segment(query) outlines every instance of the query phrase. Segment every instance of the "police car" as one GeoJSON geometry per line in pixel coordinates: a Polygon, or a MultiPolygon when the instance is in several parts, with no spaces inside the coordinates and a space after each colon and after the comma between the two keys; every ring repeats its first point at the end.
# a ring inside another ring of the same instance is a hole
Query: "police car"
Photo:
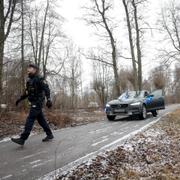
{"type": "Polygon", "coordinates": [[[151,93],[145,90],[139,91],[127,91],[121,95],[118,99],[114,100],[111,101],[106,104],[105,110],[108,120],[110,120],[110,121],[115,119],[117,115],[127,115],[129,116],[138,115],[139,119],[146,119],[148,111],[149,112],[151,112],[153,116],[157,116],[157,110],[165,109],[165,104],[163,92],[161,89],[157,89],[159,90],[156,90],[151,93]]]}

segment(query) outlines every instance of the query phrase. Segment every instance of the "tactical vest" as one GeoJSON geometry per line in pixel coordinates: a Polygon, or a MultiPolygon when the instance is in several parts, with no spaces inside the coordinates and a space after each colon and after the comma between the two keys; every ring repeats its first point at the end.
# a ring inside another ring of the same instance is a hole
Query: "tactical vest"
{"type": "Polygon", "coordinates": [[[29,77],[26,83],[26,88],[28,95],[28,100],[32,103],[37,103],[35,104],[39,103],[42,104],[44,100],[45,96],[44,98],[44,94],[41,86],[41,81],[44,80],[40,77],[37,76],[30,78],[29,77]]]}

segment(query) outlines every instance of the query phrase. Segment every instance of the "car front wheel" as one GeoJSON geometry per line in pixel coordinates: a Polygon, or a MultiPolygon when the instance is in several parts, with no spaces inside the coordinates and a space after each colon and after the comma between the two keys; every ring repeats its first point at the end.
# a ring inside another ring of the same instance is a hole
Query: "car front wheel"
{"type": "Polygon", "coordinates": [[[139,119],[143,119],[142,120],[147,118],[147,110],[145,106],[146,105],[143,105],[142,110],[139,117],[141,118],[139,119]]]}
{"type": "Polygon", "coordinates": [[[116,116],[114,115],[107,115],[107,119],[110,121],[116,120],[115,119],[116,116]]]}

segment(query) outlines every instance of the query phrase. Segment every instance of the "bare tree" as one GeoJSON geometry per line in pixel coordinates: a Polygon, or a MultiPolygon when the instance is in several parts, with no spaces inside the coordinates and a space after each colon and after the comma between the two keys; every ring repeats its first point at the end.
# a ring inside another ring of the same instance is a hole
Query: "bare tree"
{"type": "Polygon", "coordinates": [[[180,67],[178,64],[175,69],[174,78],[174,87],[175,91],[176,101],[178,104],[180,101],[180,67]]]}
{"type": "Polygon", "coordinates": [[[155,88],[158,89],[165,89],[166,83],[166,76],[163,66],[158,66],[160,67],[156,67],[152,72],[152,81],[154,85],[155,88]]]}
{"type": "Polygon", "coordinates": [[[70,90],[71,96],[71,106],[73,109],[77,107],[77,102],[78,90],[80,83],[80,81],[79,83],[81,73],[80,70],[81,70],[80,67],[81,67],[80,65],[80,61],[76,59],[78,58],[74,56],[72,56],[70,60],[71,64],[70,62],[70,71],[71,71],[69,79],[70,90]]]}
{"type": "Polygon", "coordinates": [[[7,2],[3,0],[0,0],[0,92],[1,96],[3,94],[2,90],[3,90],[2,84],[3,84],[2,80],[3,72],[4,48],[5,42],[10,32],[13,21],[14,14],[16,6],[16,0],[10,0],[7,2]],[[4,5],[7,5],[7,9],[5,8],[6,6],[4,5]]]}
{"type": "Polygon", "coordinates": [[[122,68],[119,73],[120,80],[120,84],[121,92],[123,92],[127,90],[133,90],[135,86],[134,83],[135,82],[134,77],[135,79],[133,69],[122,68]]]}
{"type": "Polygon", "coordinates": [[[88,14],[85,19],[88,23],[88,24],[93,25],[98,28],[103,28],[103,30],[105,30],[106,35],[110,44],[111,50],[111,57],[113,69],[114,75],[115,87],[116,91],[116,95],[117,97],[120,93],[119,82],[118,72],[117,57],[117,51],[116,42],[113,31],[113,27],[110,22],[111,22],[110,18],[108,16],[109,11],[112,9],[112,3],[108,0],[92,0],[92,7],[87,7],[84,9],[88,10],[88,14]]]}
{"type": "Polygon", "coordinates": [[[137,90],[141,90],[142,88],[142,42],[143,32],[142,23],[143,17],[140,12],[140,8],[143,8],[140,6],[143,6],[146,1],[147,0],[122,0],[124,6],[126,17],[128,32],[130,49],[132,62],[134,77],[134,89],[137,90]]]}
{"type": "Polygon", "coordinates": [[[141,51],[140,33],[139,22],[138,23],[139,19],[138,17],[137,4],[140,2],[135,2],[135,0],[132,0],[132,5],[134,9],[134,19],[135,23],[136,37],[136,43],[137,53],[138,69],[138,80],[139,90],[142,90],[142,58],[141,60],[142,56],[141,51]]]}
{"type": "Polygon", "coordinates": [[[162,89],[165,94],[167,95],[172,93],[173,92],[172,88],[173,86],[173,82],[172,75],[173,75],[170,69],[166,68],[168,67],[166,66],[159,65],[159,66],[153,68],[150,73],[149,76],[149,80],[148,80],[151,84],[151,90],[156,89],[162,89]]]}
{"type": "Polygon", "coordinates": [[[140,2],[135,2],[135,0],[132,0],[132,5],[134,9],[134,20],[135,24],[136,36],[136,44],[137,54],[138,70],[138,80],[139,90],[142,90],[142,64],[141,55],[142,57],[141,52],[141,43],[140,34],[139,21],[138,23],[139,19],[138,15],[137,4],[140,2]]]}
{"type": "Polygon", "coordinates": [[[138,77],[137,68],[137,64],[135,56],[134,47],[133,37],[132,30],[132,26],[130,18],[131,18],[130,16],[129,7],[128,9],[130,1],[128,0],[122,0],[123,2],[124,7],[125,11],[127,24],[128,30],[129,41],[131,54],[132,60],[133,71],[134,77],[134,84],[133,82],[135,90],[138,90],[138,80],[137,75],[138,77]]]}
{"type": "Polygon", "coordinates": [[[56,49],[52,46],[56,43],[61,44],[56,40],[61,37],[62,37],[62,34],[60,30],[61,24],[63,20],[62,17],[55,12],[54,9],[55,4],[52,1],[46,0],[46,5],[42,11],[42,7],[32,7],[31,12],[30,10],[28,19],[29,23],[29,35],[30,47],[32,51],[33,59],[34,63],[38,65],[40,67],[42,67],[42,72],[44,76],[45,78],[49,72],[47,71],[48,62],[52,59],[53,59],[52,55],[55,51],[52,49],[56,49]]]}
{"type": "Polygon", "coordinates": [[[164,41],[166,41],[169,45],[169,47],[168,48],[164,48],[159,51],[161,51],[161,55],[159,56],[163,59],[163,63],[167,63],[169,64],[175,61],[180,62],[180,3],[177,1],[174,0],[169,3],[166,5],[168,6],[163,9],[162,10],[162,19],[161,21],[162,31],[164,31],[166,35],[165,36],[164,41]]]}
{"type": "Polygon", "coordinates": [[[44,36],[46,25],[47,20],[47,16],[49,8],[49,0],[47,0],[46,5],[44,17],[43,22],[41,35],[40,40],[39,49],[38,62],[38,66],[40,66],[41,59],[43,47],[44,36]]]}
{"type": "Polygon", "coordinates": [[[24,28],[25,30],[24,21],[24,0],[21,0],[21,72],[22,70],[21,75],[21,80],[22,78],[21,83],[21,93],[25,92],[25,65],[24,50],[24,28]]]}
{"type": "Polygon", "coordinates": [[[112,78],[112,74],[110,73],[111,67],[104,63],[99,61],[95,61],[97,62],[93,62],[93,80],[92,85],[93,89],[96,93],[98,97],[99,103],[101,107],[104,107],[108,99],[108,95],[109,97],[111,92],[112,78]]]}
{"type": "MultiPolygon", "coordinates": [[[[81,73],[82,75],[81,68],[81,62],[80,49],[75,46],[70,40],[67,47],[66,47],[68,50],[68,55],[66,63],[63,68],[64,70],[62,76],[64,80],[64,82],[63,87],[65,83],[67,88],[66,91],[66,92],[69,96],[69,108],[72,108],[74,111],[78,106],[78,97],[80,97],[81,79],[81,73]]],[[[67,101],[66,99],[65,101],[67,101]]]]}

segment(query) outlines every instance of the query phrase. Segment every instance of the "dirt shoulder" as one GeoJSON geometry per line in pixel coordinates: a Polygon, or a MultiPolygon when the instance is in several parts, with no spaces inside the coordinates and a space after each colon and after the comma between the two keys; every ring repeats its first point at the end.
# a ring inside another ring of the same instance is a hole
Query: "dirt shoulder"
{"type": "MultiPolygon", "coordinates": [[[[101,110],[96,110],[90,111],[83,109],[79,110],[66,112],[62,112],[53,110],[49,111],[50,110],[44,110],[46,118],[50,126],[53,130],[59,129],[67,127],[72,127],[86,124],[104,120],[105,119],[105,115],[103,111],[101,110]]],[[[0,114],[0,140],[9,136],[16,135],[20,134],[23,131],[25,122],[28,114],[28,112],[21,112],[9,111],[11,112],[7,112],[0,114]]],[[[42,133],[43,131],[42,129],[36,121],[32,132],[33,133],[42,133]]]]}
{"type": "Polygon", "coordinates": [[[119,180],[128,179],[165,180],[171,180],[180,179],[180,109],[172,113],[171,113],[164,117],[157,123],[145,131],[136,135],[136,136],[126,142],[121,146],[114,150],[108,151],[105,153],[98,156],[94,159],[89,161],[88,163],[82,164],[73,170],[62,176],[57,179],[73,179],[71,180],[80,179],[115,179],[119,180]]]}

